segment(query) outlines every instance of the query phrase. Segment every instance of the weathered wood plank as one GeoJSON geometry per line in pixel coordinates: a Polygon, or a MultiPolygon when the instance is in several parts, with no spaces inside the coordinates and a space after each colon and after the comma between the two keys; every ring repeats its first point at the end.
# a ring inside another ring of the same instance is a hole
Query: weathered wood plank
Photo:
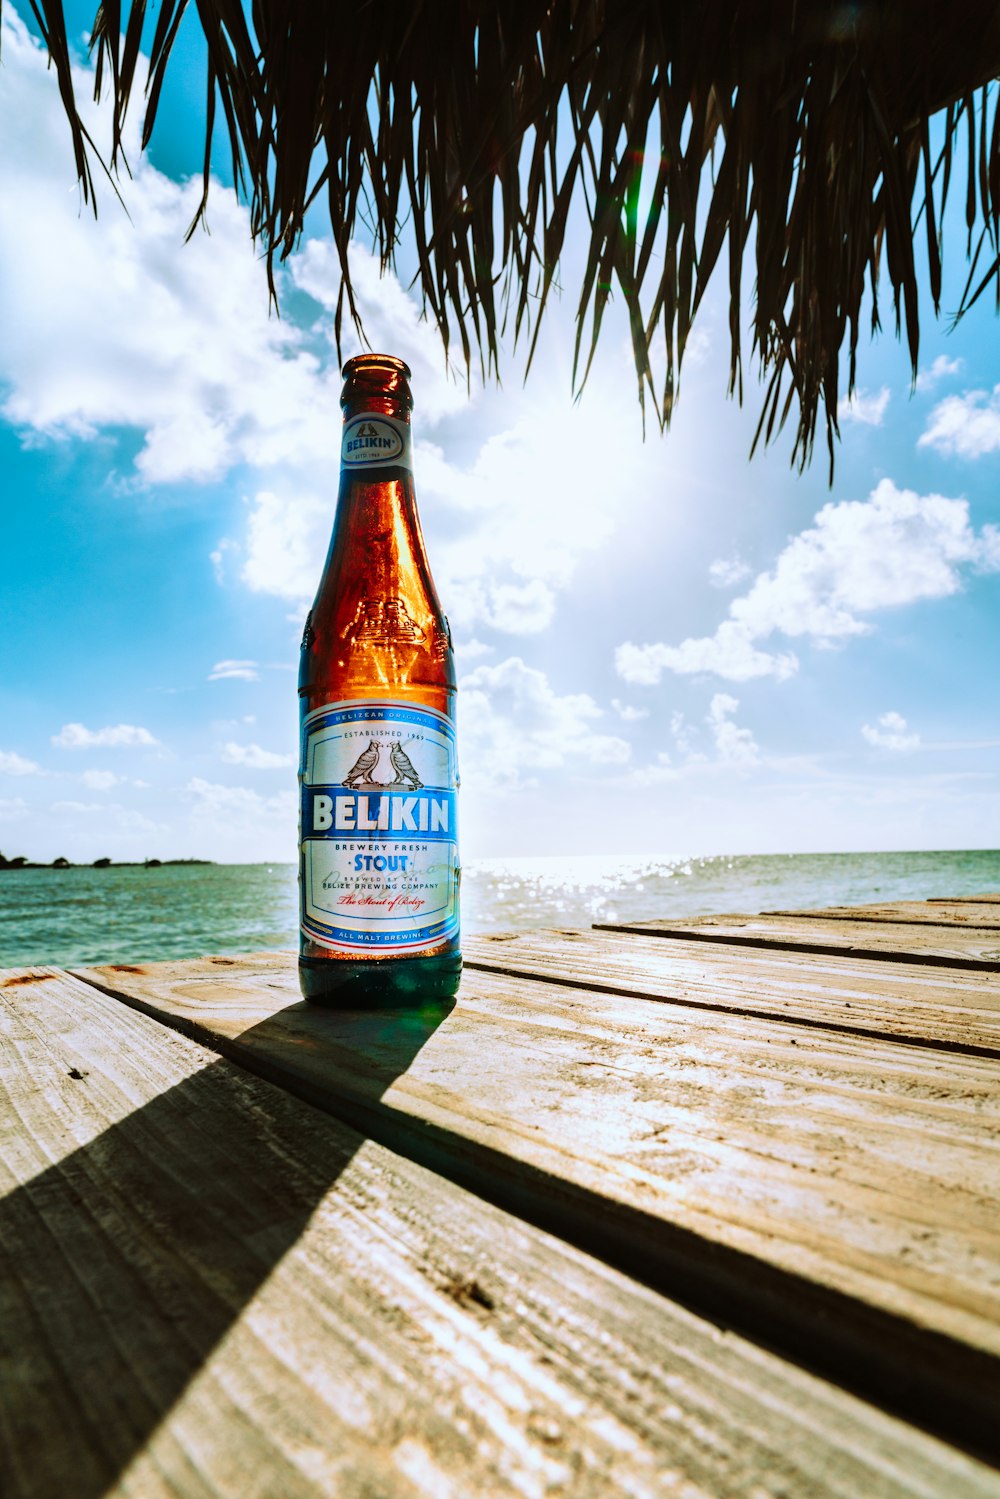
{"type": "Polygon", "coordinates": [[[466,962],[470,967],[580,985],[600,991],[648,996],[663,1001],[830,1028],[912,1044],[946,1046],[961,1051],[1000,1058],[1000,976],[931,966],[871,964],[864,958],[813,954],[637,936],[594,930],[469,937],[462,942],[466,962]]]}
{"type": "Polygon", "coordinates": [[[652,920],[595,924],[595,930],[770,948],[782,948],[828,955],[846,953],[867,959],[908,963],[942,965],[979,971],[1000,972],[1000,934],[956,927],[923,929],[918,925],[815,919],[811,913],[788,916],[732,914],[695,918],[686,922],[652,920]]]}
{"type": "Polygon", "coordinates": [[[994,1418],[1000,1396],[1000,1072],[980,1058],[697,1009],[475,971],[465,975],[458,1005],[400,1076],[389,1065],[406,1014],[321,1011],[295,1001],[294,962],[262,953],[221,971],[210,962],[153,965],[144,971],[93,970],[93,981],[189,1032],[390,1145],[718,1317],[945,1434],[1000,1457],[1000,1431],[994,1418]]]}
{"type": "Polygon", "coordinates": [[[1000,893],[982,893],[973,895],[964,895],[960,897],[928,897],[930,903],[943,902],[949,903],[957,899],[964,904],[973,903],[1000,904],[1000,893]]]}
{"type": "MultiPolygon", "coordinates": [[[[3,1341],[0,1417],[6,1499],[96,1499],[107,1490],[139,1499],[342,1495],[713,1495],[922,1496],[1000,1494],[997,1474],[492,1207],[147,1018],[68,976],[36,972],[0,991],[0,1089],[3,1095],[0,1312],[3,1341]]],[[[426,1022],[397,1043],[393,1068],[405,1065],[434,1029],[426,1022]]]]}
{"type": "Polygon", "coordinates": [[[790,916],[910,925],[931,925],[941,927],[970,927],[989,933],[1000,931],[1000,911],[993,908],[991,903],[955,900],[930,902],[918,901],[904,901],[804,909],[778,909],[763,911],[761,915],[790,916]]]}

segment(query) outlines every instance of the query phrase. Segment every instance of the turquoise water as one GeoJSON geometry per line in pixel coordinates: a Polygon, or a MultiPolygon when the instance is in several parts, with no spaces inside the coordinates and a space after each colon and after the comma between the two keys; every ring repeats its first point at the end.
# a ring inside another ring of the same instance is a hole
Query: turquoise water
{"type": "MultiPolygon", "coordinates": [[[[469,932],[588,926],[594,922],[688,917],[709,914],[1000,891],[1000,851],[968,851],[711,857],[707,858],[547,857],[478,861],[466,866],[463,888],[463,927],[469,932]]],[[[30,870],[0,873],[0,966],[148,961],[297,945],[295,866],[261,864],[107,869],[30,870]]]]}

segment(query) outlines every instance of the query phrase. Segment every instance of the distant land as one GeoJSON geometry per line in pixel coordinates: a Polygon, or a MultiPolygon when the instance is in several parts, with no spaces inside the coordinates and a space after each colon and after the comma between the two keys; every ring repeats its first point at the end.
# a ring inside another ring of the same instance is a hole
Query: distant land
{"type": "Polygon", "coordinates": [[[30,862],[25,856],[17,856],[9,859],[0,852],[0,872],[20,870],[87,868],[151,868],[190,865],[210,865],[216,861],[192,858],[162,860],[155,858],[138,861],[116,861],[106,857],[96,859],[90,863],[76,863],[63,857],[58,857],[49,863],[30,862]]]}

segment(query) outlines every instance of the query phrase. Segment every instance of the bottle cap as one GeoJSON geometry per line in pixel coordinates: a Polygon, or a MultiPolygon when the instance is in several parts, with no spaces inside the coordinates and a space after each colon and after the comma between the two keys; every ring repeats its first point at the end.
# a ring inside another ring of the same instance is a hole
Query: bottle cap
{"type": "Polygon", "coordinates": [[[394,355],[370,353],[352,357],[343,366],[342,375],[346,379],[361,371],[383,368],[402,375],[408,381],[411,377],[411,370],[403,360],[394,355]]]}

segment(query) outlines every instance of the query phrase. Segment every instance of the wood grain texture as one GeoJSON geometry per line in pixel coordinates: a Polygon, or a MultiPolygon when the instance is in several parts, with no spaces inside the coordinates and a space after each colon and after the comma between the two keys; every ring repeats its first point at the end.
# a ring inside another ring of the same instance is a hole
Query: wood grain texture
{"type": "Polygon", "coordinates": [[[1000,911],[988,902],[938,900],[934,903],[919,901],[904,901],[794,910],[778,909],[762,912],[763,915],[800,916],[903,925],[914,924],[920,926],[971,927],[988,932],[1000,932],[1000,911]]]}
{"type": "Polygon", "coordinates": [[[1000,904],[1000,893],[980,893],[973,895],[964,895],[960,898],[952,897],[929,897],[928,900],[931,904],[940,902],[949,903],[959,898],[962,904],[974,903],[979,904],[1000,904]]]}
{"type": "Polygon", "coordinates": [[[481,936],[463,939],[465,962],[473,968],[535,977],[586,986],[602,992],[625,993],[731,1013],[777,1018],[806,1026],[819,1026],[917,1045],[930,1044],[1000,1059],[1000,975],[904,964],[870,963],[865,957],[835,956],[638,936],[594,930],[481,936]]]}
{"type": "Polygon", "coordinates": [[[827,955],[848,954],[867,959],[919,965],[929,964],[1000,973],[1000,932],[954,926],[922,928],[916,924],[865,922],[816,917],[811,912],[788,916],[731,914],[697,918],[687,922],[651,921],[594,924],[596,930],[769,948],[779,948],[827,955]]]}
{"type": "Polygon", "coordinates": [[[1000,1457],[996,1411],[1000,1397],[1000,1070],[983,1059],[681,1006],[474,971],[464,977],[458,1004],[401,1075],[388,1077],[386,1062],[404,1015],[321,1011],[297,1002],[293,961],[263,954],[229,964],[225,976],[210,962],[152,965],[143,972],[93,970],[94,981],[195,1035],[389,1145],[718,1318],[970,1447],[1000,1457]]]}
{"type": "Polygon", "coordinates": [[[64,975],[0,975],[0,1088],[3,1092],[0,1430],[6,1499],[95,1499],[106,1492],[141,1499],[303,1499],[312,1496],[677,1495],[923,1496],[1000,1494],[996,1473],[711,1324],[379,1146],[177,1034],[64,975]]]}

